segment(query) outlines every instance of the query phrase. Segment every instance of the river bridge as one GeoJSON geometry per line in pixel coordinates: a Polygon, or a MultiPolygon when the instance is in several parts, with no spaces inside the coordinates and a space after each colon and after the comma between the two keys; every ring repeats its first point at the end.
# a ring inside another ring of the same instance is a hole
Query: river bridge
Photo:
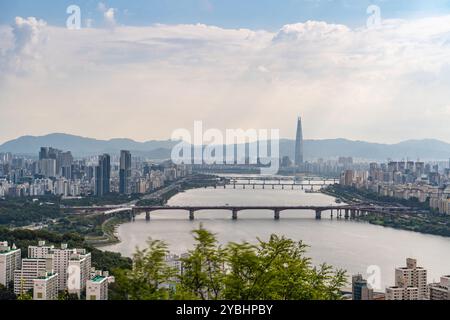
{"type": "Polygon", "coordinates": [[[225,210],[230,212],[232,220],[238,220],[238,214],[243,214],[243,211],[252,210],[273,211],[274,216],[274,220],[279,220],[282,212],[290,210],[301,211],[312,211],[315,215],[316,220],[321,220],[323,212],[330,211],[332,218],[335,213],[337,218],[353,219],[363,215],[370,213],[384,214],[403,213],[411,212],[413,209],[407,207],[379,206],[364,204],[355,204],[351,205],[340,205],[318,206],[301,205],[281,206],[274,205],[248,206],[221,205],[201,206],[103,206],[81,207],[62,207],[62,209],[71,211],[92,212],[102,212],[107,216],[125,212],[130,214],[130,218],[134,219],[137,214],[146,213],[146,220],[150,221],[152,212],[157,211],[186,211],[190,221],[195,220],[195,213],[201,211],[214,211],[225,210]]]}
{"type": "Polygon", "coordinates": [[[238,187],[242,189],[250,188],[251,189],[271,189],[312,190],[316,187],[322,188],[337,183],[339,179],[332,179],[308,177],[299,179],[295,177],[271,176],[220,176],[220,182],[214,186],[214,188],[221,187],[225,188],[228,186],[232,186],[234,190],[238,187]]]}

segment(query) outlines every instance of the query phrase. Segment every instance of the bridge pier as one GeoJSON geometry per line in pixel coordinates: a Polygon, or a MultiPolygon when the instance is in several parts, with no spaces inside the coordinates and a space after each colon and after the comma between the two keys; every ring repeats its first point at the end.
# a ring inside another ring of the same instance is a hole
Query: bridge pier
{"type": "Polygon", "coordinates": [[[234,183],[233,185],[233,189],[236,189],[236,184],[234,183]]]}
{"type": "Polygon", "coordinates": [[[356,211],[357,210],[353,209],[350,211],[351,219],[355,219],[356,215],[356,211]]]}
{"type": "Polygon", "coordinates": [[[255,189],[255,184],[253,184],[253,189],[255,189]]]}
{"type": "Polygon", "coordinates": [[[274,212],[274,220],[278,221],[279,219],[280,221],[280,211],[279,209],[275,209],[274,212]]]}
{"type": "Polygon", "coordinates": [[[331,209],[331,219],[333,219],[333,209],[331,209]]]}
{"type": "Polygon", "coordinates": [[[237,220],[238,218],[238,210],[234,209],[232,211],[232,220],[237,220]]]}
{"type": "Polygon", "coordinates": [[[244,189],[246,189],[246,185],[244,183],[243,188],[244,189]]]}
{"type": "Polygon", "coordinates": [[[345,209],[345,217],[344,215],[345,219],[349,219],[349,209],[345,209]]]}
{"type": "Polygon", "coordinates": [[[195,211],[191,209],[189,211],[189,220],[192,221],[195,219],[195,211]]]}
{"type": "Polygon", "coordinates": [[[322,211],[320,210],[316,210],[316,217],[315,215],[316,220],[321,220],[321,215],[322,211]]]}
{"type": "Polygon", "coordinates": [[[148,210],[146,213],[146,221],[150,221],[150,213],[148,210]]]}
{"type": "Polygon", "coordinates": [[[272,183],[272,189],[275,189],[275,187],[272,183]]]}

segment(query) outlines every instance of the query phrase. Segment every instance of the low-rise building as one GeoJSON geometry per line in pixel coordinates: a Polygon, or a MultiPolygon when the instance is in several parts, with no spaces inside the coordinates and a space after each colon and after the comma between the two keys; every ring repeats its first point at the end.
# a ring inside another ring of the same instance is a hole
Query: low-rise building
{"type": "Polygon", "coordinates": [[[442,276],[439,283],[434,283],[429,285],[430,295],[430,300],[450,300],[450,275],[442,276]]]}
{"type": "Polygon", "coordinates": [[[403,287],[394,286],[386,288],[386,291],[385,300],[419,300],[419,289],[416,287],[403,287]]]}

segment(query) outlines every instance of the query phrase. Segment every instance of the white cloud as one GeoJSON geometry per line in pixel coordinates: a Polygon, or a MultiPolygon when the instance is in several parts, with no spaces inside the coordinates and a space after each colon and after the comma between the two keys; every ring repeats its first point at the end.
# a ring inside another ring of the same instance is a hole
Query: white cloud
{"type": "Polygon", "coordinates": [[[104,12],[104,17],[105,21],[108,26],[114,26],[116,25],[115,14],[116,10],[114,8],[110,8],[104,12]]]}
{"type": "Polygon", "coordinates": [[[110,28],[112,28],[116,26],[116,17],[117,9],[113,8],[109,8],[105,3],[101,2],[99,2],[98,5],[98,10],[103,14],[105,25],[110,28]]]}
{"type": "Polygon", "coordinates": [[[0,62],[0,68],[14,72],[32,72],[36,65],[34,61],[40,59],[39,49],[45,42],[46,38],[43,32],[46,26],[46,22],[32,17],[26,18],[16,17],[13,24],[11,26],[9,35],[5,30],[1,36],[5,46],[0,51],[2,54],[2,59],[0,62]]]}
{"type": "MultiPolygon", "coordinates": [[[[394,142],[402,139],[431,137],[448,140],[450,114],[441,106],[448,106],[450,96],[450,15],[409,21],[385,20],[379,29],[352,29],[346,26],[313,21],[285,26],[276,33],[243,29],[226,29],[204,25],[155,25],[147,27],[116,26],[113,33],[103,29],[85,29],[73,31],[39,24],[36,19],[28,21],[29,26],[17,34],[16,27],[0,29],[0,52],[3,56],[13,48],[39,55],[39,67],[20,77],[6,70],[0,77],[0,112],[0,134],[5,140],[23,134],[40,134],[56,131],[68,132],[101,138],[128,137],[142,140],[169,137],[173,129],[192,126],[194,120],[204,120],[207,127],[228,128],[244,127],[281,128],[281,136],[294,136],[296,115],[304,115],[305,138],[330,138],[335,137],[394,142]],[[16,118],[21,118],[21,126],[14,125],[16,118]],[[35,39],[48,38],[45,43],[35,39]]],[[[104,13],[111,10],[103,5],[104,13]]]]}

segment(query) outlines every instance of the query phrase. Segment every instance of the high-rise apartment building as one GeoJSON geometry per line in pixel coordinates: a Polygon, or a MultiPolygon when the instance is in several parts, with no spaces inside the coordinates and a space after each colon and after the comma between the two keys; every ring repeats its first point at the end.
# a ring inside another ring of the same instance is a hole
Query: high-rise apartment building
{"type": "Polygon", "coordinates": [[[130,194],[131,192],[130,184],[131,174],[131,155],[130,151],[122,150],[120,154],[120,158],[119,179],[119,192],[122,194],[130,194]]]}
{"type": "Polygon", "coordinates": [[[39,160],[39,173],[46,177],[56,177],[57,173],[57,164],[55,159],[45,158],[47,159],[43,159],[39,160]]]}
{"type": "Polygon", "coordinates": [[[19,295],[25,293],[33,289],[33,280],[37,278],[44,272],[51,271],[53,267],[53,262],[50,256],[47,258],[26,258],[22,260],[22,265],[20,270],[15,270],[14,275],[14,294],[19,295]]]}
{"type": "Polygon", "coordinates": [[[91,265],[91,253],[79,252],[75,251],[70,257],[68,263],[68,277],[67,284],[68,292],[72,294],[77,294],[79,298],[86,287],[86,282],[90,279],[91,265]]]}
{"type": "Polygon", "coordinates": [[[417,261],[414,259],[408,258],[406,262],[406,267],[395,268],[395,286],[386,289],[386,300],[423,300],[428,299],[427,276],[427,270],[417,266],[417,261]]]}
{"type": "Polygon", "coordinates": [[[109,276],[108,272],[96,271],[91,273],[90,279],[86,283],[86,300],[108,300],[108,289],[109,283],[114,278],[109,276]]]}
{"type": "Polygon", "coordinates": [[[68,179],[72,179],[72,171],[73,157],[70,151],[66,151],[68,152],[61,152],[58,154],[57,165],[57,174],[68,179]]]}
{"type": "Polygon", "coordinates": [[[16,269],[20,269],[21,261],[21,250],[16,248],[14,244],[11,248],[7,242],[0,242],[0,284],[8,288],[10,284],[14,279],[14,272],[16,269]]]}
{"type": "MultiPolygon", "coordinates": [[[[53,246],[46,246],[44,241],[40,241],[38,246],[29,246],[28,251],[28,258],[46,258],[50,256],[52,257],[53,267],[54,272],[58,274],[58,290],[64,290],[68,288],[68,284],[69,272],[68,274],[69,263],[73,255],[86,256],[88,263],[86,267],[88,269],[80,269],[84,274],[90,270],[90,265],[91,257],[90,253],[87,253],[85,249],[68,249],[66,244],[62,244],[60,248],[56,248],[53,246]]],[[[84,275],[85,279],[88,276],[84,275]]]]}
{"type": "Polygon", "coordinates": [[[50,272],[45,272],[40,274],[37,278],[33,279],[33,300],[56,300],[58,297],[58,274],[50,272]]]}

